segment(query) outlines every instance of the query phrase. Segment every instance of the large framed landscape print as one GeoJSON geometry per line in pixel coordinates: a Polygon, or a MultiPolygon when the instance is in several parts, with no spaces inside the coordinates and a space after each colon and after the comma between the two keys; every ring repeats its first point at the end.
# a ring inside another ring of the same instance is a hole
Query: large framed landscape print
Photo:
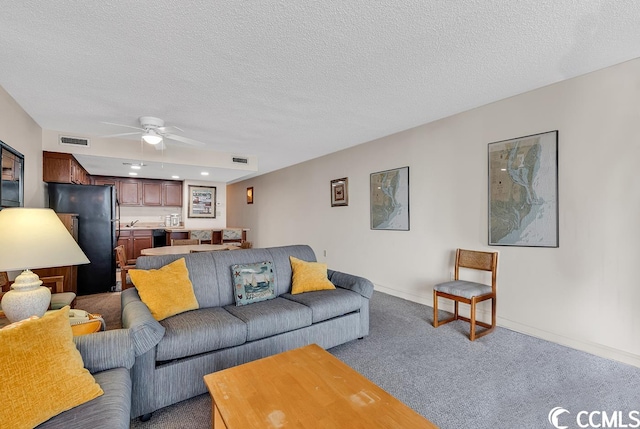
{"type": "Polygon", "coordinates": [[[544,133],[528,136],[488,144],[489,202],[489,245],[537,247],[558,247],[558,130],[544,133]]]}
{"type": "Polygon", "coordinates": [[[409,167],[404,167],[373,173],[370,176],[370,205],[371,229],[376,230],[396,230],[409,231],[409,167]]]}

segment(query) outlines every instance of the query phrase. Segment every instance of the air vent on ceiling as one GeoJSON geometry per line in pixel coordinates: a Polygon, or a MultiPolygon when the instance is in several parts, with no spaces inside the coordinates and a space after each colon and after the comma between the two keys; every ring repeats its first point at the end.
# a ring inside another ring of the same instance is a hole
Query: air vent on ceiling
{"type": "Polygon", "coordinates": [[[248,163],[248,159],[246,158],[237,157],[233,157],[232,160],[235,163],[239,163],[246,164],[248,163]]]}
{"type": "Polygon", "coordinates": [[[65,145],[71,145],[76,146],[89,147],[90,143],[89,139],[85,138],[76,137],[64,136],[59,136],[59,143],[65,145]]]}

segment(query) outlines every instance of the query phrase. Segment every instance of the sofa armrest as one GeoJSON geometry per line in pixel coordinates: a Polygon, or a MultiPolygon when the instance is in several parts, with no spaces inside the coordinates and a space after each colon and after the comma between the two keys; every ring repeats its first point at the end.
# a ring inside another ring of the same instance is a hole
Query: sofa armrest
{"type": "Polygon", "coordinates": [[[154,348],[164,336],[165,329],[159,322],[155,320],[147,306],[141,301],[135,289],[128,289],[122,292],[122,325],[131,331],[131,338],[136,358],[141,355],[154,348]]]}
{"type": "Polygon", "coordinates": [[[367,279],[358,276],[331,270],[327,270],[328,279],[336,286],[356,292],[368,299],[370,299],[373,293],[374,287],[373,283],[367,279]]]}
{"type": "Polygon", "coordinates": [[[80,351],[85,367],[92,373],[120,367],[131,369],[135,360],[134,352],[129,330],[123,329],[116,330],[104,331],[91,334],[78,336],[74,337],[74,341],[78,350],[80,351]]]}

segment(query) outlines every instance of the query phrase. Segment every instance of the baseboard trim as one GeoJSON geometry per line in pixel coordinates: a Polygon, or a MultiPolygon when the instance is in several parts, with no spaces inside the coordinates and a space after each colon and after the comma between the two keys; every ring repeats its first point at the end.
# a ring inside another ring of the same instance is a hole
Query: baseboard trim
{"type": "Polygon", "coordinates": [[[625,363],[640,368],[640,356],[604,345],[584,340],[573,338],[557,333],[543,330],[506,319],[498,317],[498,326],[517,332],[535,337],[571,348],[582,351],[601,357],[625,363]]]}
{"type": "MultiPolygon", "coordinates": [[[[605,358],[617,361],[640,368],[640,356],[627,352],[600,344],[584,340],[573,338],[557,333],[543,330],[507,319],[497,316],[497,326],[534,337],[605,358]]],[[[376,284],[375,290],[397,297],[433,307],[433,302],[432,295],[426,296],[402,291],[376,284]]],[[[441,303],[438,308],[445,311],[453,311],[453,305],[449,303],[441,303]]],[[[488,311],[484,311],[479,308],[477,310],[480,320],[485,320],[489,315],[488,311]]],[[[461,313],[465,310],[461,306],[461,313]]]]}

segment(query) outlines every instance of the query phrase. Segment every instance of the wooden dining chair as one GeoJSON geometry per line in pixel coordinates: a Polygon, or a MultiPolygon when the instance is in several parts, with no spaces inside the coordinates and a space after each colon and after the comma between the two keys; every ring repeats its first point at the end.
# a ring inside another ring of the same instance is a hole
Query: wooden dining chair
{"type": "Polygon", "coordinates": [[[189,239],[197,239],[199,240],[199,244],[212,244],[213,236],[213,231],[211,230],[191,230],[189,233],[189,239]]]}
{"type": "Polygon", "coordinates": [[[457,249],[455,263],[454,280],[438,284],[433,288],[433,305],[434,317],[433,326],[436,328],[441,325],[460,319],[470,323],[470,340],[473,341],[493,331],[496,325],[496,286],[498,253],[457,249]],[[474,270],[486,271],[491,272],[491,285],[473,281],[461,280],[459,276],[460,268],[474,270]],[[454,301],[454,316],[443,321],[438,320],[438,297],[446,298],[454,301]],[[491,324],[476,320],[476,304],[486,300],[492,300],[491,324]],[[458,306],[460,302],[470,305],[470,318],[460,316],[458,306]],[[485,328],[482,332],[476,332],[477,326],[485,328]]]}
{"type": "Polygon", "coordinates": [[[116,254],[117,263],[120,270],[121,284],[121,290],[124,290],[134,286],[131,282],[127,282],[127,275],[129,269],[134,269],[136,260],[127,258],[125,247],[122,245],[118,245],[114,250],[116,254]]]}
{"type": "MultiPolygon", "coordinates": [[[[51,299],[49,309],[54,310],[60,309],[67,305],[75,309],[76,299],[76,294],[73,292],[64,292],[64,276],[60,275],[56,276],[52,276],[38,277],[42,282],[42,286],[49,288],[51,292],[51,299]]],[[[12,283],[14,283],[9,280],[7,272],[0,272],[0,288],[1,290],[0,297],[5,293],[9,291],[12,283]]]]}
{"type": "Polygon", "coordinates": [[[222,230],[222,244],[231,243],[242,243],[242,228],[226,228],[222,230]]]}
{"type": "Polygon", "coordinates": [[[179,245],[196,245],[200,244],[200,240],[198,239],[173,239],[171,240],[171,244],[172,246],[179,245]]]}

